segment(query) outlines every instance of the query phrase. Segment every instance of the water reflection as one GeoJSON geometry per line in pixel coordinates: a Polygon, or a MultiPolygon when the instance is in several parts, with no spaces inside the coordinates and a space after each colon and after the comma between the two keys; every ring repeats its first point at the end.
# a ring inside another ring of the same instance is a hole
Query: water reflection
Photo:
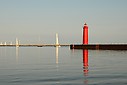
{"type": "Polygon", "coordinates": [[[84,82],[86,84],[88,84],[88,79],[87,78],[89,70],[88,69],[88,50],[83,50],[83,67],[84,75],[86,78],[84,82]]]}
{"type": "Polygon", "coordinates": [[[84,70],[83,68],[84,72],[84,75],[87,76],[88,74],[88,50],[83,50],[83,66],[84,70]]]}
{"type": "Polygon", "coordinates": [[[56,64],[60,63],[58,61],[58,50],[59,46],[56,46],[56,64]]]}
{"type": "Polygon", "coordinates": [[[16,47],[16,61],[18,64],[19,56],[19,47],[16,47]]]}

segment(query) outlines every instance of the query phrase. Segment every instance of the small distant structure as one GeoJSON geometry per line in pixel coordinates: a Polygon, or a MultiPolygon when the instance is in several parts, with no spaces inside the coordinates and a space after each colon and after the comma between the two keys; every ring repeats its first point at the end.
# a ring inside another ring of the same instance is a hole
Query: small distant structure
{"type": "Polygon", "coordinates": [[[2,41],[0,44],[1,45],[3,45],[2,41]]]}
{"type": "Polygon", "coordinates": [[[12,45],[12,42],[10,42],[10,45],[12,45]]]}
{"type": "Polygon", "coordinates": [[[6,41],[4,44],[5,45],[7,45],[6,41]]]}

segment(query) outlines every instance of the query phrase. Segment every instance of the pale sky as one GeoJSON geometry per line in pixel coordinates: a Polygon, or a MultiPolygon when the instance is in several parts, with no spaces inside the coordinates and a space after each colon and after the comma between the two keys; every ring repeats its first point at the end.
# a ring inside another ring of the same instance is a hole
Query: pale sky
{"type": "Polygon", "coordinates": [[[14,42],[16,37],[20,39],[21,43],[55,43],[55,33],[59,33],[59,41],[62,45],[62,43],[68,44],[75,43],[82,43],[82,33],[84,22],[88,23],[89,29],[89,43],[127,43],[127,0],[0,0],[0,42],[8,41],[6,42],[12,41],[14,42]]]}

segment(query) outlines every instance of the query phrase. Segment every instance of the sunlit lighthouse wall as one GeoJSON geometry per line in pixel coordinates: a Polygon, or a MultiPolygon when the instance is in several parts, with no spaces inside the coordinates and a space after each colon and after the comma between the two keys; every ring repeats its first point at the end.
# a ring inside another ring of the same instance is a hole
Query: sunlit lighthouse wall
{"type": "Polygon", "coordinates": [[[88,25],[85,23],[83,27],[83,44],[88,44],[88,25]]]}

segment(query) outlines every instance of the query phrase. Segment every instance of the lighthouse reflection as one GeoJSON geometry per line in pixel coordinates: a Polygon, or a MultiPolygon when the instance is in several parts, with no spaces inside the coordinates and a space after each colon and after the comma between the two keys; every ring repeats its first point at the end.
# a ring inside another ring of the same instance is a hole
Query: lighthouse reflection
{"type": "Polygon", "coordinates": [[[83,66],[84,76],[88,76],[88,70],[89,72],[88,67],[88,50],[83,50],[83,66]]]}
{"type": "Polygon", "coordinates": [[[88,50],[83,50],[83,70],[85,78],[84,83],[86,85],[88,85],[88,79],[87,78],[89,70],[88,67],[88,50]]]}

